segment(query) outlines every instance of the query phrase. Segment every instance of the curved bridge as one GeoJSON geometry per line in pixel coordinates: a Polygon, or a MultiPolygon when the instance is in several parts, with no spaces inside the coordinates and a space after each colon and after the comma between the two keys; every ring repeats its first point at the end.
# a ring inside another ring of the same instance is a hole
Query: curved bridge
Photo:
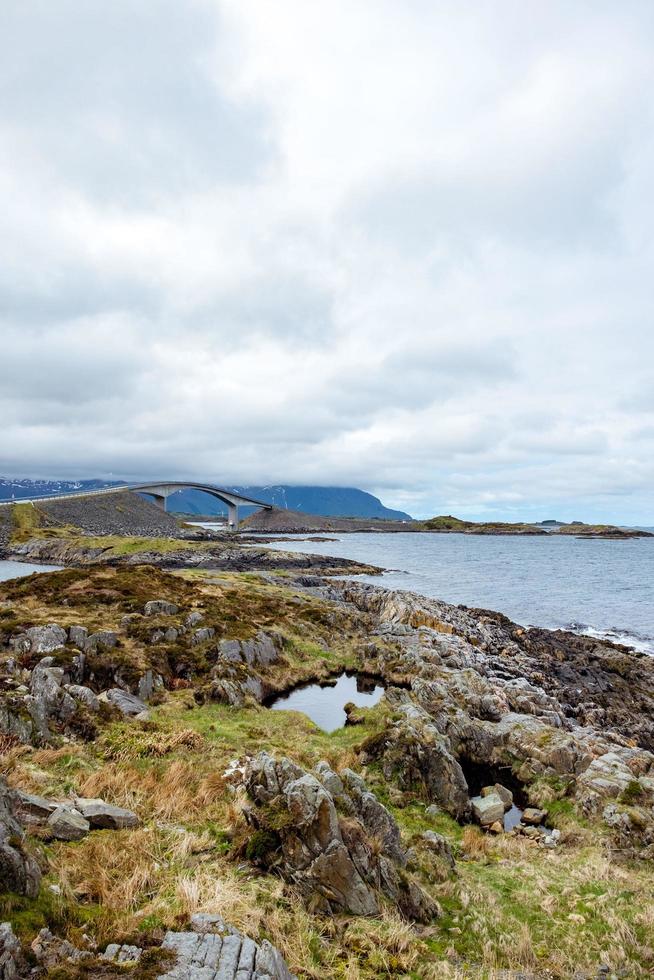
{"type": "Polygon", "coordinates": [[[216,498],[227,505],[228,511],[228,525],[235,531],[238,527],[238,509],[240,504],[253,505],[268,510],[272,509],[272,505],[253,498],[248,498],[237,493],[213,486],[181,481],[159,482],[128,485],[122,489],[146,494],[153,497],[155,503],[165,511],[167,497],[179,490],[186,489],[192,489],[204,492],[216,498]]]}
{"type": "Polygon", "coordinates": [[[0,506],[34,503],[112,494],[128,491],[145,494],[152,497],[156,505],[165,511],[167,497],[180,490],[191,489],[204,492],[216,498],[228,506],[228,525],[232,531],[237,530],[239,522],[238,511],[240,505],[256,506],[268,510],[273,509],[271,504],[241,495],[232,491],[212,485],[201,484],[190,481],[153,481],[146,483],[125,484],[93,490],[85,490],[5,501],[0,501],[0,506]]]}

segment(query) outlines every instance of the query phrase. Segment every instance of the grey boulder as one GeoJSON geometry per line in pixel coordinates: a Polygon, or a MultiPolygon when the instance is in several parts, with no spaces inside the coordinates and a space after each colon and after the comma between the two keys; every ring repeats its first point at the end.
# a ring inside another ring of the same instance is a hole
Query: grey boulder
{"type": "Polygon", "coordinates": [[[144,614],[147,616],[162,615],[173,615],[179,612],[179,607],[174,603],[161,599],[151,600],[146,603],[144,609],[144,614]]]}
{"type": "Polygon", "coordinates": [[[56,624],[51,624],[44,626],[37,626],[27,629],[25,634],[28,638],[30,643],[30,652],[37,654],[49,654],[64,647],[67,641],[67,636],[66,631],[56,624]]]}
{"type": "Polygon", "coordinates": [[[110,703],[117,708],[124,715],[128,717],[134,717],[148,711],[147,706],[141,699],[134,695],[119,688],[111,688],[100,695],[98,700],[110,703]]]}
{"type": "Polygon", "coordinates": [[[20,944],[9,922],[1,922],[0,927],[0,980],[18,980],[26,975],[25,970],[26,965],[22,953],[20,944]]]}
{"type": "Polygon", "coordinates": [[[78,841],[87,835],[90,829],[90,824],[77,809],[62,803],[54,811],[47,820],[47,827],[52,837],[59,840],[70,841],[78,841]]]}
{"type": "Polygon", "coordinates": [[[7,890],[32,898],[38,894],[41,880],[41,871],[36,861],[24,848],[24,831],[18,819],[18,801],[15,793],[9,789],[0,777],[0,890],[7,890]]]}
{"type": "Polygon", "coordinates": [[[133,811],[109,804],[99,799],[82,799],[78,798],[75,802],[75,807],[89,824],[92,829],[108,829],[119,830],[137,827],[140,822],[138,817],[133,811]]]}
{"type": "Polygon", "coordinates": [[[473,815],[477,822],[483,826],[489,826],[498,821],[503,822],[505,809],[503,800],[495,792],[483,797],[481,796],[473,797],[471,803],[473,815]]]}

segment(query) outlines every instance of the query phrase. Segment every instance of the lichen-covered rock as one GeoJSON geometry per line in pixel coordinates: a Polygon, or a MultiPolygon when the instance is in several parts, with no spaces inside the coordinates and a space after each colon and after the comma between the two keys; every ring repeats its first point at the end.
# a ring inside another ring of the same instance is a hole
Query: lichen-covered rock
{"type": "Polygon", "coordinates": [[[64,685],[65,691],[76,701],[82,704],[90,711],[94,713],[99,711],[100,707],[100,703],[96,694],[88,687],[81,685],[74,684],[64,685]]]}
{"type": "MultiPolygon", "coordinates": [[[[163,968],[165,972],[152,973],[152,965],[148,963],[147,974],[155,980],[298,980],[288,968],[279,950],[265,939],[260,944],[230,925],[221,916],[199,913],[192,917],[189,930],[184,932],[167,932],[160,947],[173,958],[173,964],[163,968]]],[[[116,963],[122,977],[125,970],[127,976],[143,959],[143,950],[138,946],[111,942],[99,956],[86,950],[79,949],[66,940],[53,935],[48,929],[42,929],[32,944],[32,953],[41,968],[50,971],[62,966],[79,964],[85,976],[109,976],[110,964],[116,963]]],[[[19,974],[7,974],[6,980],[13,980],[19,974]]],[[[0,930],[0,944],[4,934],[0,930]]],[[[5,979],[0,972],[0,980],[5,979]]]]}
{"type": "Polygon", "coordinates": [[[532,807],[528,807],[524,809],[521,820],[522,819],[523,824],[537,826],[543,823],[547,817],[547,811],[532,807]]]}
{"type": "Polygon", "coordinates": [[[277,949],[265,940],[260,945],[225,923],[220,916],[193,916],[192,924],[193,932],[167,932],[161,947],[175,952],[178,964],[171,970],[159,976],[158,980],[246,980],[295,980],[277,949]]]}
{"type": "Polygon", "coordinates": [[[450,845],[444,836],[434,831],[429,830],[422,833],[421,837],[422,841],[427,848],[441,858],[448,867],[453,870],[455,867],[455,859],[450,845]]]}
{"type": "Polygon", "coordinates": [[[396,782],[402,789],[418,793],[429,802],[435,802],[456,818],[464,818],[470,809],[468,788],[462,768],[453,753],[448,738],[440,733],[428,713],[410,701],[398,706],[397,713],[399,717],[382,735],[364,743],[365,758],[380,760],[385,777],[396,782]]]}
{"type": "Polygon", "coordinates": [[[67,636],[66,631],[56,624],[51,624],[44,626],[37,626],[26,629],[25,634],[29,640],[29,649],[31,653],[40,655],[49,654],[64,647],[67,641],[67,636]]]}
{"type": "Polygon", "coordinates": [[[247,640],[224,640],[220,642],[218,649],[219,657],[226,661],[234,663],[244,663],[252,667],[265,667],[277,661],[283,648],[283,639],[279,634],[260,631],[255,637],[247,640]]]}
{"type": "Polygon", "coordinates": [[[164,686],[164,681],[161,675],[151,670],[147,670],[138,681],[138,697],[144,702],[149,701],[155,693],[163,690],[164,686]]]}
{"type": "Polygon", "coordinates": [[[83,649],[84,644],[88,636],[88,630],[86,627],[79,625],[74,625],[68,628],[68,638],[70,643],[81,649],[83,649]]]}
{"type": "Polygon", "coordinates": [[[134,717],[148,712],[147,705],[139,697],[119,688],[112,688],[99,694],[99,700],[107,702],[114,706],[126,717],[134,717]]]}
{"type": "Polygon", "coordinates": [[[0,927],[0,980],[19,980],[26,975],[26,964],[22,953],[20,944],[9,922],[1,922],[0,927]]]}
{"type": "Polygon", "coordinates": [[[42,928],[32,943],[31,948],[32,952],[40,967],[48,971],[64,963],[73,964],[92,959],[94,955],[88,951],[78,949],[69,941],[56,936],[47,928],[42,928]]]}
{"type": "Polygon", "coordinates": [[[179,607],[175,604],[166,600],[160,599],[156,600],[151,600],[146,603],[144,609],[144,615],[148,616],[163,615],[174,615],[179,612],[179,607]]]}
{"type": "Polygon", "coordinates": [[[513,802],[513,794],[509,789],[498,783],[493,784],[495,785],[483,787],[480,794],[483,797],[494,795],[499,797],[503,803],[505,812],[511,809],[513,802]]]}
{"type": "Polygon", "coordinates": [[[71,696],[62,686],[64,678],[64,669],[54,665],[53,657],[46,657],[39,662],[32,672],[30,686],[32,696],[42,710],[46,718],[64,722],[68,721],[76,711],[75,702],[71,696]]]}
{"type": "Polygon", "coordinates": [[[118,642],[118,635],[115,631],[103,630],[87,636],[83,642],[82,649],[87,653],[91,653],[100,649],[105,650],[109,650],[115,648],[118,642]]]}
{"type": "Polygon", "coordinates": [[[210,641],[215,635],[215,629],[212,627],[200,627],[194,631],[191,637],[191,645],[197,645],[210,641]]]}
{"type": "Polygon", "coordinates": [[[392,899],[407,918],[428,922],[439,914],[438,906],[405,871],[407,859],[395,821],[356,774],[347,770],[338,775],[322,762],[315,774],[305,772],[285,757],[277,761],[263,751],[248,763],[245,770],[245,786],[253,805],[245,810],[245,816],[254,831],[245,851],[251,858],[276,869],[305,894],[312,907],[326,911],[345,911],[361,915],[376,915],[380,908],[380,893],[392,899]]]}
{"type": "Polygon", "coordinates": [[[18,805],[15,794],[7,787],[5,782],[0,777],[0,890],[7,890],[33,898],[38,894],[41,880],[41,871],[34,857],[24,849],[24,831],[17,817],[18,805]]]}

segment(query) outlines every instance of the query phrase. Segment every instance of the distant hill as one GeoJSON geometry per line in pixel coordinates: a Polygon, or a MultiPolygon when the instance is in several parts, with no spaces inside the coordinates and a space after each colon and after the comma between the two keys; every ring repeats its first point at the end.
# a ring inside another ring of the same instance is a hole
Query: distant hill
{"type": "MultiPolygon", "coordinates": [[[[304,486],[229,486],[224,487],[271,504],[281,509],[330,517],[354,517],[393,520],[411,520],[410,515],[403,512],[386,508],[376,496],[355,488],[304,486]]],[[[33,480],[17,478],[0,478],[0,500],[28,498],[32,496],[46,495],[121,485],[124,481],[85,480],[80,481],[33,480]]],[[[168,500],[168,510],[180,513],[211,516],[225,513],[218,500],[198,491],[184,490],[172,495],[168,500]]],[[[255,509],[243,507],[242,512],[244,517],[255,509]]]]}
{"type": "MultiPolygon", "coordinates": [[[[296,511],[318,516],[337,517],[355,517],[391,520],[411,520],[410,515],[385,507],[378,498],[367,492],[354,488],[279,485],[275,486],[230,486],[234,491],[271,504],[280,509],[296,511]]],[[[168,498],[168,509],[183,513],[211,515],[225,512],[218,501],[196,491],[181,491],[168,498]]],[[[252,508],[242,507],[242,511],[245,516],[252,508]]]]}
{"type": "Polygon", "coordinates": [[[121,485],[125,481],[107,481],[98,479],[75,481],[35,480],[23,478],[0,478],[0,500],[23,499],[38,496],[72,492],[82,490],[93,490],[113,486],[121,485]]]}

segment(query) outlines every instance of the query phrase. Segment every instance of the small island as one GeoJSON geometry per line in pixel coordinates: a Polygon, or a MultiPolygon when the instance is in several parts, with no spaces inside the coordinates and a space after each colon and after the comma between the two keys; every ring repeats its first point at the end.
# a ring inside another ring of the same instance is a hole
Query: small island
{"type": "Polygon", "coordinates": [[[549,532],[532,524],[503,522],[476,522],[463,520],[450,515],[441,515],[422,522],[420,530],[442,533],[456,533],[494,535],[547,535],[549,532]]]}
{"type": "Polygon", "coordinates": [[[560,526],[553,534],[570,535],[580,538],[589,538],[612,539],[616,540],[638,538],[650,538],[654,536],[651,532],[640,529],[601,524],[595,525],[590,525],[579,522],[560,526]]]}

